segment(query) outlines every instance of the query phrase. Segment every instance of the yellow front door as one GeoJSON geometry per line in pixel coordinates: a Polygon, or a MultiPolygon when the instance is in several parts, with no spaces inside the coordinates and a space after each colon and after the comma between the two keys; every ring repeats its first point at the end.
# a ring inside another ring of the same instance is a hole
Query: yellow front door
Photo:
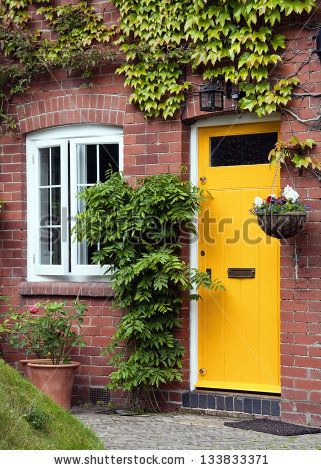
{"type": "Polygon", "coordinates": [[[200,128],[198,132],[198,152],[199,158],[198,171],[200,187],[205,190],[207,197],[199,217],[199,270],[207,271],[222,281],[226,291],[215,292],[201,289],[202,298],[199,302],[199,339],[198,378],[197,387],[232,390],[280,393],[279,325],[279,241],[266,236],[257,225],[256,218],[248,213],[256,196],[266,197],[274,186],[274,192],[279,191],[279,176],[267,162],[267,154],[278,138],[279,126],[277,122],[254,124],[200,128]]]}

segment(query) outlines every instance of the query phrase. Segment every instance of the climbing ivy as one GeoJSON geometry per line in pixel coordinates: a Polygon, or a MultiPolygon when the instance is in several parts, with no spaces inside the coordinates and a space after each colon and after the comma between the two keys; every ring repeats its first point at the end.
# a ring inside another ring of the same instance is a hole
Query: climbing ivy
{"type": "Polygon", "coordinates": [[[220,76],[238,86],[245,95],[239,102],[239,107],[244,110],[255,111],[259,117],[276,111],[279,106],[285,106],[290,99],[293,87],[299,83],[299,79],[295,76],[289,78],[271,79],[270,75],[275,66],[282,62],[282,53],[285,48],[285,38],[284,34],[274,32],[276,25],[280,24],[284,18],[294,13],[310,12],[317,2],[313,0],[219,0],[215,2],[207,0],[113,0],[121,14],[120,32],[122,33],[118,41],[126,55],[127,62],[118,70],[126,74],[126,84],[133,88],[132,100],[150,117],[161,115],[165,118],[174,114],[185,99],[183,92],[191,86],[184,78],[184,65],[189,62],[194,71],[202,71],[203,79],[209,79],[220,76]]]}
{"type": "Polygon", "coordinates": [[[109,387],[113,389],[121,388],[132,392],[155,389],[161,384],[181,379],[182,358],[185,350],[175,336],[175,330],[181,327],[180,310],[184,299],[199,300],[199,294],[190,295],[190,290],[203,285],[212,289],[217,289],[222,287],[219,281],[210,279],[206,273],[191,269],[180,257],[182,246],[194,229],[190,221],[200,206],[202,195],[198,188],[192,186],[190,182],[181,180],[177,175],[166,174],[147,177],[137,188],[132,188],[119,173],[113,173],[107,181],[86,189],[79,195],[85,204],[85,210],[78,215],[76,230],[79,240],[87,240],[93,247],[100,243],[100,247],[93,256],[94,261],[102,265],[109,265],[112,286],[115,294],[114,307],[121,310],[123,314],[111,344],[106,352],[110,355],[110,363],[116,370],[110,374],[109,387]]]}
{"type": "Polygon", "coordinates": [[[105,25],[103,19],[86,0],[73,5],[69,4],[57,6],[52,5],[50,0],[4,0],[0,5],[0,49],[8,60],[0,69],[0,116],[6,123],[8,127],[15,128],[15,123],[12,117],[7,114],[8,103],[13,95],[26,91],[34,78],[40,74],[47,73],[60,68],[68,70],[79,70],[84,78],[88,79],[92,74],[92,68],[105,61],[112,61],[115,57],[115,51],[105,45],[109,41],[114,29],[105,25]],[[37,15],[42,15],[45,19],[54,36],[53,40],[48,38],[39,31],[28,27],[32,17],[26,8],[32,4],[35,6],[37,15]]]}
{"type": "Polygon", "coordinates": [[[268,155],[269,160],[274,166],[286,165],[288,161],[297,170],[302,171],[304,168],[314,175],[320,180],[321,178],[321,161],[309,153],[317,144],[313,139],[308,139],[300,140],[297,136],[292,136],[289,141],[278,141],[268,155]]]}
{"type": "Polygon", "coordinates": [[[195,73],[201,73],[205,80],[219,77],[238,87],[243,96],[239,103],[240,109],[256,112],[259,117],[286,106],[291,98],[293,88],[300,83],[297,75],[276,77],[275,68],[282,64],[286,42],[280,26],[286,17],[310,12],[317,4],[316,0],[185,0],[112,0],[120,14],[119,24],[108,27],[104,24],[103,18],[87,0],[55,6],[51,0],[3,0],[0,6],[1,25],[0,38],[1,49],[13,63],[6,66],[0,75],[0,95],[3,117],[5,105],[12,95],[26,90],[34,76],[48,69],[61,68],[82,70],[84,77],[89,77],[93,67],[99,63],[114,59],[116,54],[124,61],[116,71],[125,75],[125,83],[132,88],[131,100],[145,113],[146,118],[161,116],[165,118],[171,117],[181,108],[192,85],[186,78],[186,66],[190,66],[195,73]],[[56,36],[52,39],[45,38],[39,31],[30,31],[30,15],[29,8],[32,4],[37,14],[43,16],[56,36]],[[105,45],[112,40],[111,50],[105,45]]]}

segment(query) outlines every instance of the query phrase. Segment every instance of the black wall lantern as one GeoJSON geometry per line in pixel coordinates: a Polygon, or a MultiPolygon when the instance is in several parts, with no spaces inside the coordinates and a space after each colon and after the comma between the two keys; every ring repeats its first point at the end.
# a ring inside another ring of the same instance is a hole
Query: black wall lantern
{"type": "Polygon", "coordinates": [[[216,82],[213,82],[200,86],[199,98],[200,100],[200,111],[209,111],[224,110],[224,91],[222,87],[221,83],[218,79],[216,82]]]}

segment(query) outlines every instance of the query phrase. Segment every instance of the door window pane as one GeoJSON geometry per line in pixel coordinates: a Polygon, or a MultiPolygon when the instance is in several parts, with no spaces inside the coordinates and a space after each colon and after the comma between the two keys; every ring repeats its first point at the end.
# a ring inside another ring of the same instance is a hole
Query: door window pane
{"type": "Polygon", "coordinates": [[[210,140],[210,167],[229,166],[242,165],[265,164],[269,163],[268,159],[268,155],[277,141],[278,137],[277,132],[270,132],[272,133],[251,134],[235,135],[211,137],[210,140]]]}

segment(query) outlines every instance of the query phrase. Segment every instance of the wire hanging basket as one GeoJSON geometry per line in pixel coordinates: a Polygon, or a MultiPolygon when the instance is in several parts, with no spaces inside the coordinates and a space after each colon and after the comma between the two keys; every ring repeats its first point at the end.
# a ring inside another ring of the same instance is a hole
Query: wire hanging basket
{"type": "Polygon", "coordinates": [[[288,212],[290,213],[274,214],[269,214],[257,215],[258,224],[265,233],[270,236],[279,239],[285,239],[293,237],[301,232],[308,218],[307,213],[297,212],[288,212]]]}

